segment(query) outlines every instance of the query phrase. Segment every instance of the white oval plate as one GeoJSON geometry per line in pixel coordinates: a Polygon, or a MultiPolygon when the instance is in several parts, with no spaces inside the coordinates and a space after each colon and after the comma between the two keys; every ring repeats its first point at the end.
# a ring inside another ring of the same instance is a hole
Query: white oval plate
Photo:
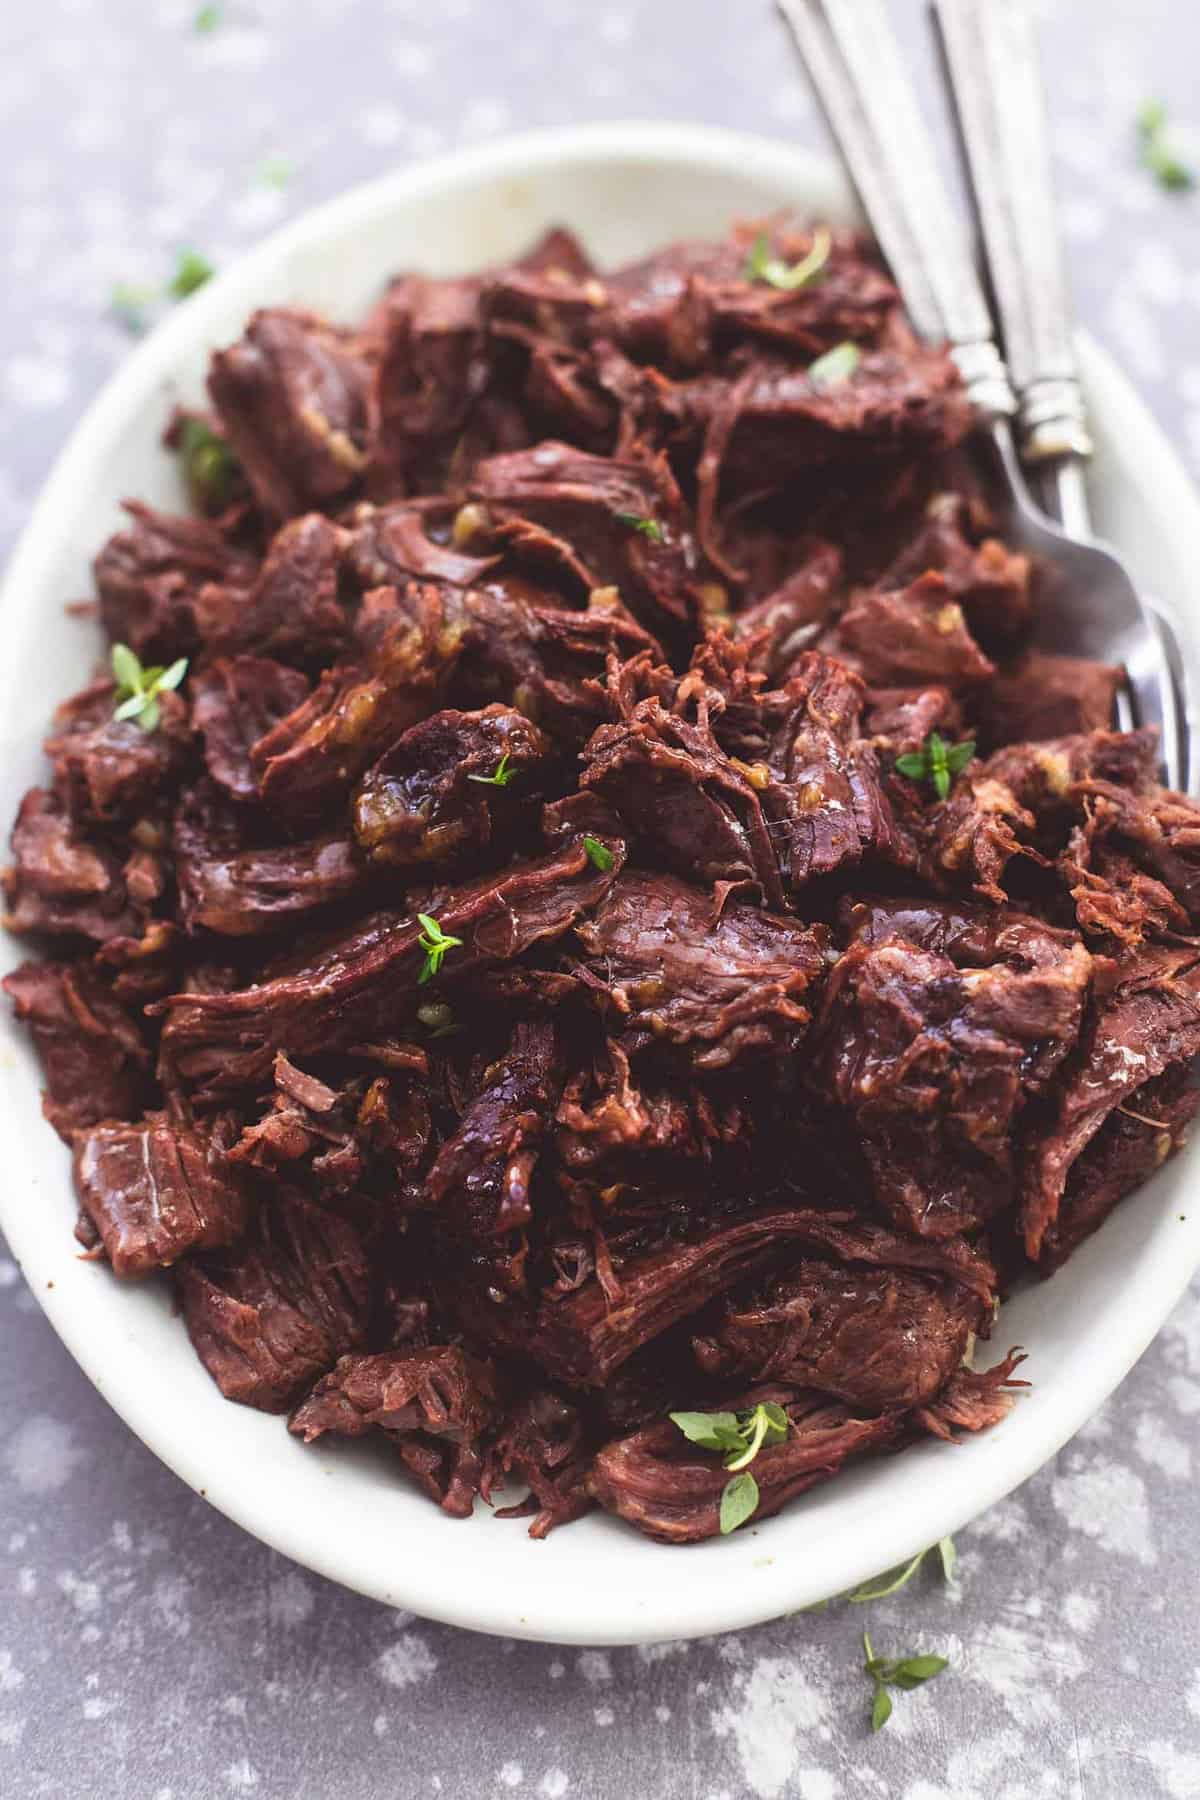
{"type": "MultiPolygon", "coordinates": [[[[182,1479],[256,1536],[314,1570],[394,1606],[481,1631],[578,1644],[624,1643],[699,1635],[749,1625],[809,1604],[903,1560],[996,1502],[1053,1455],[1117,1385],[1160,1326],[1200,1260],[1200,1203],[1189,1202],[1199,1150],[1183,1153],[1085,1245],[1064,1270],[1004,1308],[993,1346],[1025,1345],[1032,1388],[1003,1426],[953,1449],[934,1443],[853,1469],[762,1525],[691,1549],[662,1547],[600,1513],[534,1543],[520,1521],[450,1520],[409,1488],[386,1454],[348,1446],[302,1449],[279,1420],[225,1402],[194,1355],[164,1285],[119,1286],[106,1269],[76,1257],[68,1154],[39,1116],[39,1074],[26,1037],[3,1006],[0,1022],[0,1121],[9,1173],[0,1188],[0,1222],[32,1288],[63,1341],[119,1415],[182,1479]]],[[[199,397],[209,350],[235,337],[254,306],[294,302],[354,318],[395,269],[466,272],[517,254],[550,222],[574,227],[602,265],[643,253],[677,236],[721,234],[733,219],[787,205],[840,219],[855,216],[847,189],[829,164],[787,147],[718,130],[618,123],[515,138],[382,179],[313,212],[273,237],[185,304],[119,369],[62,454],[18,547],[3,592],[6,641],[0,672],[0,715],[5,721],[0,813],[5,823],[43,766],[38,748],[52,704],[82,684],[98,653],[95,626],[67,617],[63,604],[90,592],[89,560],[116,524],[122,495],[180,506],[175,467],[158,442],[172,400],[199,397]]],[[[1200,508],[1168,444],[1107,356],[1085,340],[1080,347],[1098,445],[1094,493],[1099,523],[1159,594],[1186,611],[1200,557],[1200,508]]],[[[20,961],[21,945],[3,941],[2,967],[20,961]]]]}

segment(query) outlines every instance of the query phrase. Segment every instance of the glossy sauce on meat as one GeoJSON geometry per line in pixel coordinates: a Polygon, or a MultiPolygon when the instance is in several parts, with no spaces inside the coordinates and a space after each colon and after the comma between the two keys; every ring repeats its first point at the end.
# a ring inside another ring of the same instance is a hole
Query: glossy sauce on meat
{"type": "Polygon", "coordinates": [[[149,719],[121,718],[108,663],[50,722],[47,775],[21,802],[4,879],[8,926],[39,951],[4,983],[43,1063],[46,1119],[72,1147],[82,1243],[126,1281],[169,1270],[195,1351],[229,1399],[289,1416],[297,1438],[372,1436],[430,1500],[459,1518],[514,1481],[536,1537],[598,1505],[667,1542],[717,1533],[728,1471],[667,1415],[772,1408],[778,1431],[753,1462],[761,1518],[858,1457],[997,1424],[1012,1401],[1014,1356],[971,1367],[1009,1284],[1051,1271],[1184,1141],[1200,1097],[1200,810],[1159,786],[1153,738],[1109,729],[1119,670],[1033,649],[1039,571],[1003,543],[970,460],[968,407],[951,358],[914,340],[871,245],[839,231],[814,279],[791,287],[763,273],[814,251],[813,230],[772,221],[765,264],[750,224],[718,244],[683,244],[606,274],[560,229],[513,265],[456,279],[398,275],[364,322],[269,307],[211,361],[207,423],[229,479],[186,518],[138,503],[94,562],[102,633],[149,665],[188,664],[149,719]]]}

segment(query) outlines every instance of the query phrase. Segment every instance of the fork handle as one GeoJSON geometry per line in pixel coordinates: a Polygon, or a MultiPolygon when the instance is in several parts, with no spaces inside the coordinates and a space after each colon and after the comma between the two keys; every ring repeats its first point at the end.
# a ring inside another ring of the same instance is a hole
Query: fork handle
{"type": "Polygon", "coordinates": [[[1071,335],[1072,312],[1059,248],[1044,101],[1034,29],[1025,0],[932,0],[1008,364],[1019,399],[1017,424],[1022,460],[1031,464],[1086,457],[1092,453],[1071,335]]]}
{"type": "Polygon", "coordinates": [[[779,8],[794,37],[864,207],[918,334],[931,341],[948,341],[976,410],[991,421],[1011,415],[1017,407],[1003,362],[994,342],[990,313],[962,231],[946,194],[929,137],[882,0],[778,0],[779,8]]]}

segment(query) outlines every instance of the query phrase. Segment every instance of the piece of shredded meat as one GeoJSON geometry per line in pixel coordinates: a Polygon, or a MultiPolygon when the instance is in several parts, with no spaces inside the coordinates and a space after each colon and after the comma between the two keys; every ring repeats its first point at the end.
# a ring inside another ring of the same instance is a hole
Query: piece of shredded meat
{"type": "Polygon", "coordinates": [[[1185,1141],[1200,1102],[1200,806],[1160,787],[1154,734],[1111,728],[1122,670],[1034,644],[1044,572],[1005,542],[966,442],[971,413],[952,358],[914,338],[874,248],[853,230],[830,233],[821,278],[790,290],[761,277],[762,255],[790,265],[822,244],[813,225],[775,218],[604,271],[560,228],[511,265],[453,278],[402,272],[361,323],[268,306],[210,360],[208,422],[232,468],[227,494],[183,518],[134,501],[93,564],[104,661],[51,719],[45,773],[19,804],[2,889],[25,957],[3,982],[42,1068],[45,1117],[70,1147],[85,1251],[121,1279],[170,1280],[196,1353],[229,1399],[289,1417],[299,1441],[363,1438],[448,1515],[466,1517],[479,1497],[541,1536],[596,1506],[669,1543],[717,1534],[729,1470],[670,1421],[671,1412],[772,1410],[777,1432],[753,1460],[761,1518],[852,1460],[995,1425],[1014,1402],[1017,1353],[979,1372],[972,1358],[1013,1282],[1049,1274],[1185,1141]],[[147,664],[188,666],[152,717],[123,718],[108,656],[119,643],[147,664]]]}

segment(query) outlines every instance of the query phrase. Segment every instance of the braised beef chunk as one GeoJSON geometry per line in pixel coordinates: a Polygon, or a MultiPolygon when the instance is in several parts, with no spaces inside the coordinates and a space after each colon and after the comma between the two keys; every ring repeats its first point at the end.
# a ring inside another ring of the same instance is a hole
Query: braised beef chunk
{"type": "MultiPolygon", "coordinates": [[[[1200,961],[1194,948],[1148,947],[1127,956],[1118,967],[1114,986],[1093,1000],[1076,1055],[1067,1064],[1048,1120],[1033,1134],[1025,1162],[1021,1211],[1026,1248],[1031,1261],[1041,1256],[1046,1235],[1058,1218],[1068,1178],[1077,1160],[1120,1105],[1139,1113],[1140,1091],[1178,1065],[1185,1065],[1200,1052],[1200,961]]],[[[1158,1118],[1151,1103],[1147,1116],[1158,1118]]]]}
{"type": "Polygon", "coordinates": [[[68,1144],[76,1131],[105,1119],[126,1119],[138,1115],[148,1090],[149,1052],[133,1020],[87,963],[27,963],[10,972],[2,981],[18,1018],[29,1026],[45,1079],[42,1111],[68,1144]]]}
{"type": "Polygon", "coordinates": [[[350,339],[311,314],[274,308],[255,313],[239,343],[212,356],[208,388],[228,440],[265,515],[282,521],[310,507],[332,507],[354,489],[364,472],[369,369],[350,339]]]}
{"type": "Polygon", "coordinates": [[[34,787],[24,796],[12,833],[13,862],[3,873],[3,886],[8,908],[5,923],[12,932],[80,936],[99,942],[138,935],[140,915],[129,890],[116,852],[103,840],[85,832],[56,793],[34,787]]]}
{"type": "Polygon", "coordinates": [[[329,1432],[356,1438],[376,1428],[384,1432],[415,1479],[443,1510],[455,1517],[469,1517],[482,1477],[480,1441],[496,1412],[497,1394],[491,1370],[455,1346],[343,1355],[292,1414],[288,1429],[308,1443],[329,1432]]]}
{"type": "Polygon", "coordinates": [[[464,697],[476,704],[497,700],[513,705],[552,737],[578,749],[598,725],[615,717],[618,709],[604,681],[610,658],[624,661],[645,652],[661,664],[664,655],[656,641],[624,612],[615,593],[597,589],[585,613],[532,604],[520,596],[483,590],[465,595],[466,631],[463,659],[456,677],[464,697]]]}
{"type": "Polygon", "coordinates": [[[590,1281],[564,1298],[545,1300],[524,1349],[554,1376],[583,1387],[604,1386],[614,1371],[643,1345],[695,1311],[708,1300],[774,1264],[796,1247],[828,1251],[843,1260],[872,1267],[936,1270],[986,1301],[993,1294],[994,1274],[986,1260],[959,1238],[932,1244],[852,1221],[849,1214],[794,1209],[765,1213],[715,1229],[697,1242],[674,1245],[628,1265],[620,1271],[619,1306],[611,1306],[600,1282],[590,1281]]]}
{"type": "Polygon", "coordinates": [[[942,683],[953,691],[987,681],[996,671],[969,632],[961,604],[943,575],[933,572],[921,576],[905,589],[857,589],[824,645],[830,653],[858,671],[869,684],[883,687],[942,683]]]}
{"type": "MultiPolygon", "coordinates": [[[[671,1543],[693,1542],[716,1535],[719,1529],[721,1497],[730,1478],[719,1456],[691,1446],[670,1421],[661,1421],[603,1447],[595,1459],[587,1487],[598,1502],[654,1538],[671,1543]]],[[[783,1407],[790,1422],[786,1441],[764,1448],[755,1459],[754,1472],[759,1497],[754,1517],[765,1519],[815,1483],[833,1476],[849,1458],[889,1446],[899,1434],[897,1414],[861,1418],[828,1396],[778,1385],[753,1388],[727,1404],[727,1411],[769,1402],[783,1407]]]]}
{"type": "Polygon", "coordinates": [[[741,754],[751,759],[751,776],[761,793],[771,838],[788,886],[796,893],[815,879],[842,872],[868,858],[903,865],[912,861],[913,851],[896,820],[882,784],[882,769],[876,752],[861,736],[862,685],[843,664],[812,650],[800,655],[785,686],[761,702],[761,756],[756,729],[741,739],[741,754]]]}
{"type": "Polygon", "coordinates": [[[498,1511],[500,1517],[533,1515],[528,1535],[540,1539],[557,1526],[580,1516],[594,1504],[586,1485],[593,1455],[581,1409],[549,1387],[534,1387],[522,1394],[506,1411],[498,1433],[489,1447],[482,1491],[487,1500],[494,1486],[510,1477],[528,1485],[530,1492],[525,1502],[498,1511]]]}
{"type": "Polygon", "coordinates": [[[342,652],[349,639],[349,618],[339,599],[339,570],[349,535],[317,512],[289,520],[275,535],[250,591],[213,586],[203,589],[195,608],[207,652],[226,655],[254,654],[319,668],[342,652]]]}
{"type": "Polygon", "coordinates": [[[190,932],[199,927],[228,937],[254,936],[296,926],[365,890],[365,869],[352,838],[329,836],[278,846],[247,848],[239,817],[202,784],[190,791],[175,818],[173,844],[180,920],[190,932]]]}
{"type": "Polygon", "coordinates": [[[434,709],[461,650],[464,628],[461,602],[431,584],[378,592],[379,633],[362,664],[327,669],[313,693],[254,745],[252,756],[265,806],[292,825],[307,824],[335,806],[356,777],[405,730],[434,709]]]}
{"type": "Polygon", "coordinates": [[[270,1412],[284,1412],[340,1356],[363,1345],[371,1311],[372,1276],[359,1233],[347,1219],[285,1188],[256,1203],[248,1232],[230,1251],[184,1260],[175,1276],[183,1317],[197,1354],[227,1398],[270,1412]]]}
{"type": "Polygon", "coordinates": [[[634,1050],[653,1044],[675,1047],[697,1069],[719,1069],[750,1053],[790,1051],[803,1038],[811,1015],[804,998],[825,967],[821,928],[808,928],[791,918],[693,888],[671,876],[623,875],[575,932],[585,957],[583,967],[592,996],[623,1043],[634,1050]]]}
{"type": "Polygon", "coordinates": [[[56,789],[75,817],[96,824],[133,821],[141,812],[152,813],[183,764],[188,736],[185,705],[178,695],[168,691],[159,698],[160,722],[155,733],[147,733],[134,722],[114,720],[115,688],[108,680],[94,683],[58,707],[45,751],[53,766],[56,789]]]}
{"type": "Polygon", "coordinates": [[[455,1132],[441,1148],[427,1179],[428,1195],[451,1231],[474,1241],[527,1226],[533,1217],[532,1182],[542,1143],[561,1091],[564,1071],[563,1054],[553,1023],[516,1024],[508,1049],[486,1072],[483,1086],[466,1109],[455,1132]]]}
{"type": "Polygon", "coordinates": [[[736,614],[731,621],[735,636],[751,645],[755,663],[772,679],[786,674],[792,661],[827,621],[842,583],[843,557],[837,545],[818,539],[805,542],[799,560],[765,595],[736,614]]]}
{"type": "Polygon", "coordinates": [[[907,1408],[929,1400],[950,1380],[982,1318],[978,1296],[910,1272],[891,1269],[853,1269],[818,1260],[805,1260],[750,1293],[726,1297],[714,1327],[694,1340],[697,1360],[704,1372],[729,1384],[771,1380],[812,1387],[868,1412],[907,1408]]]}
{"type": "Polygon", "coordinates": [[[984,748],[1108,730],[1113,718],[1116,696],[1124,677],[1121,668],[1031,649],[1011,668],[1000,671],[986,693],[975,702],[974,713],[984,748]]]}
{"type": "Polygon", "coordinates": [[[437,869],[479,860],[490,849],[494,837],[507,837],[518,817],[536,799],[552,756],[546,736],[517,710],[495,704],[473,713],[446,708],[408,729],[366,774],[353,800],[354,829],[360,847],[374,862],[437,869]]]}
{"type": "Polygon", "coordinates": [[[449,277],[401,270],[357,329],[294,308],[266,308],[210,363],[211,416],[175,414],[168,432],[201,517],[163,515],[136,501],[93,565],[105,645],[186,674],[150,711],[122,721],[107,667],[54,715],[44,777],[20,802],[3,883],[10,930],[42,939],[56,960],[22,963],[2,983],[42,1062],[45,1116],[74,1151],[81,1243],[123,1279],[169,1268],[195,1349],[225,1395],[290,1417],[297,1438],[370,1437],[398,1474],[454,1517],[495,1501],[538,1537],[598,1505],[668,1543],[718,1534],[729,1469],[670,1419],[699,1408],[772,1425],[752,1463],[762,1517],[859,1456],[995,1425],[1013,1402],[1018,1355],[973,1370],[1003,1287],[1053,1270],[1185,1141],[1200,1100],[1200,803],[1161,788],[1156,734],[1111,729],[1121,670],[1035,646],[1055,604],[1048,572],[1006,543],[953,356],[916,339],[875,249],[857,233],[775,217],[604,270],[561,228],[507,266],[449,277]],[[219,491],[195,478],[198,432],[232,472],[219,491]]]}
{"type": "Polygon", "coordinates": [[[585,749],[581,785],[610,805],[641,856],[702,882],[756,883],[768,904],[783,905],[783,893],[778,866],[759,796],[750,774],[728,758],[711,732],[706,716],[694,723],[669,713],[656,696],[638,701],[624,721],[598,729],[585,749]]]}
{"type": "Polygon", "coordinates": [[[96,1233],[116,1276],[133,1279],[172,1265],[188,1252],[231,1244],[241,1233],[247,1217],[247,1199],[215,1136],[169,1121],[165,1115],[151,1113],[140,1123],[103,1122],[80,1130],[75,1139],[74,1174],[81,1211],[96,1233]]]}
{"type": "Polygon", "coordinates": [[[1045,1231],[1038,1263],[1049,1273],[1063,1264],[1078,1245],[1099,1228],[1120,1201],[1142,1184],[1187,1142],[1191,1126],[1200,1105],[1200,1090],[1186,1061],[1181,1060],[1139,1088],[1132,1102],[1121,1101],[1111,1112],[1071,1166],[1054,1221],[1045,1231]]]}
{"type": "Polygon", "coordinates": [[[719,435],[726,441],[719,462],[723,490],[737,492],[783,489],[822,465],[920,455],[952,446],[964,436],[970,422],[955,368],[943,352],[910,346],[902,350],[881,347],[864,352],[852,378],[827,385],[777,355],[750,356],[732,378],[701,374],[680,385],[673,407],[690,433],[719,435]]]}
{"type": "Polygon", "coordinates": [[[682,499],[666,459],[633,461],[587,456],[551,440],[532,449],[485,461],[476,470],[471,491],[499,519],[529,520],[568,540],[581,560],[592,588],[616,587],[637,618],[652,631],[673,634],[696,624],[696,548],[686,526],[682,499]]]}
{"type": "Polygon", "coordinates": [[[1041,1092],[1079,1035],[1093,960],[1079,939],[1031,923],[1011,925],[994,935],[990,962],[958,968],[951,958],[895,934],[874,942],[866,935],[848,949],[830,975],[821,1034],[820,1091],[849,1113],[861,1137],[878,1202],[902,1229],[937,1238],[979,1225],[1014,1201],[1017,1124],[1028,1096],[1041,1092]]]}
{"type": "Polygon", "coordinates": [[[478,278],[435,280],[412,275],[393,285],[387,294],[382,349],[373,382],[369,482],[372,495],[382,498],[445,490],[454,453],[478,407],[489,376],[483,341],[478,278]]]}
{"type": "MultiPolygon", "coordinates": [[[[932,570],[942,575],[951,596],[960,603],[972,635],[990,652],[1018,646],[1029,636],[1034,624],[1030,558],[1008,550],[999,538],[984,534],[990,521],[960,495],[946,493],[935,496],[928,506],[924,525],[886,572],[887,587],[903,586],[932,570]]],[[[1006,735],[1011,738],[1041,735],[1023,728],[1006,735]]],[[[1108,724],[1108,714],[1094,723],[1108,724]]],[[[1044,659],[1037,658],[1039,674],[1044,659]]]]}
{"type": "Polygon", "coordinates": [[[303,1054],[345,1049],[386,1033],[416,1009],[427,981],[437,974],[438,992],[449,991],[483,965],[517,958],[535,945],[561,937],[585,909],[595,905],[612,883],[613,873],[595,866],[582,844],[577,841],[555,855],[434,894],[428,904],[443,939],[457,940],[434,960],[425,944],[434,943],[420,917],[407,913],[377,912],[349,933],[336,936],[312,958],[240,991],[173,995],[168,1003],[162,1043],[181,1073],[218,1091],[253,1084],[268,1072],[276,1049],[303,1054]]]}
{"type": "Polygon", "coordinates": [[[217,583],[230,592],[247,592],[253,584],[258,563],[226,537],[218,523],[160,513],[136,501],[124,504],[132,523],[110,538],[92,565],[104,631],[111,641],[128,643],[146,663],[192,651],[200,639],[194,607],[206,584],[217,583]]]}
{"type": "Polygon", "coordinates": [[[248,655],[220,658],[192,675],[189,684],[193,723],[203,738],[205,763],[210,777],[236,801],[251,803],[259,798],[259,779],[250,756],[254,744],[299,707],[309,692],[309,681],[303,673],[271,659],[248,655]]]}

